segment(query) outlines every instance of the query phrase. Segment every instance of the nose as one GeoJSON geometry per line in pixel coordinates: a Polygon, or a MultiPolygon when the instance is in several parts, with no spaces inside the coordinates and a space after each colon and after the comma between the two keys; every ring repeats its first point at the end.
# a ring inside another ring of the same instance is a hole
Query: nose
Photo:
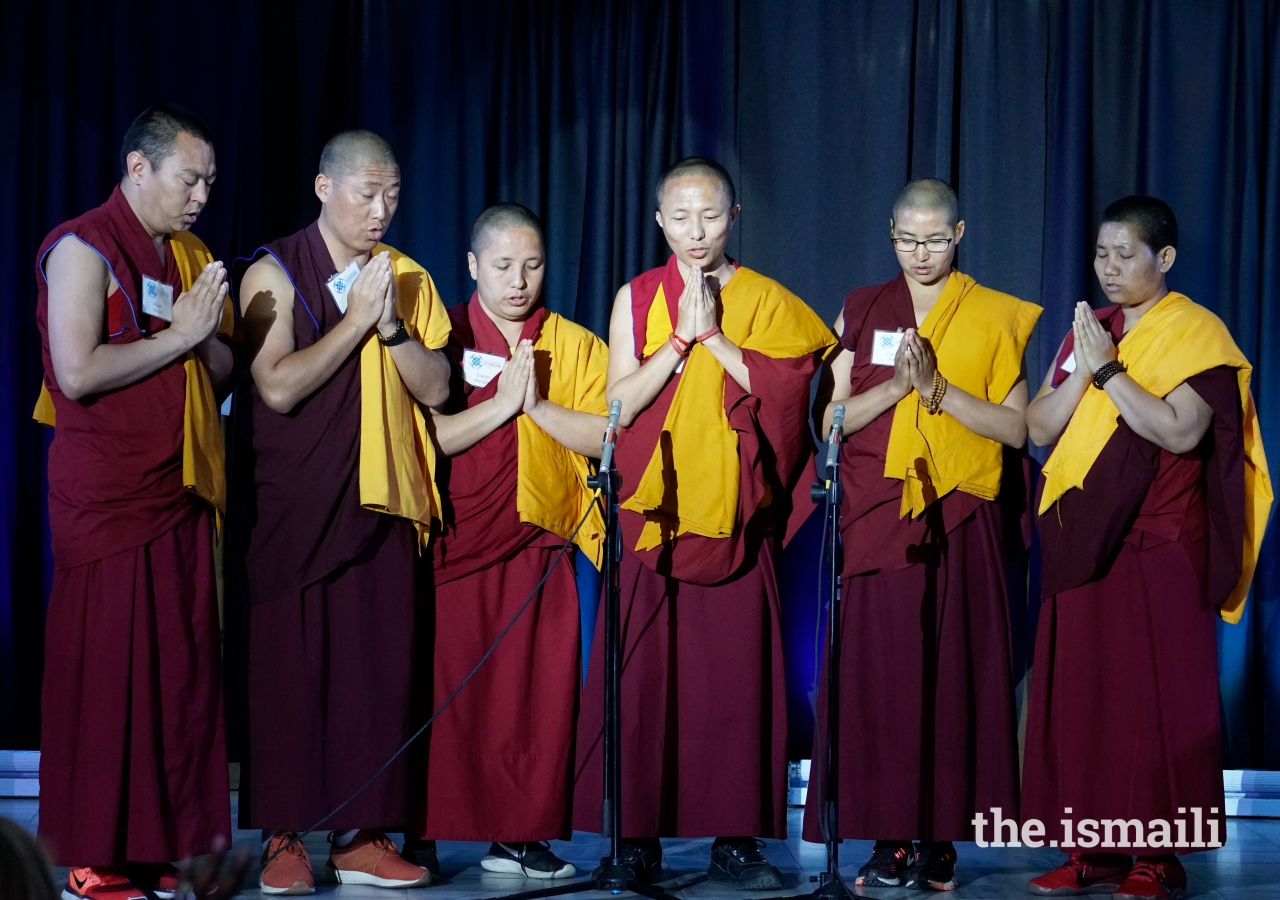
{"type": "Polygon", "coordinates": [[[1115,260],[1115,256],[1108,256],[1104,268],[1104,274],[1111,275],[1118,275],[1120,271],[1118,264],[1115,260]]]}
{"type": "Polygon", "coordinates": [[[702,240],[705,235],[705,229],[700,218],[694,216],[691,220],[691,225],[690,236],[693,240],[698,241],[702,240]]]}
{"type": "Polygon", "coordinates": [[[923,262],[923,261],[927,260],[930,254],[924,242],[918,242],[913,254],[916,259],[923,262]]]}
{"type": "Polygon", "coordinates": [[[208,183],[202,179],[197,179],[196,185],[192,193],[192,199],[203,207],[207,202],[210,190],[208,183]]]}
{"type": "Polygon", "coordinates": [[[373,217],[381,223],[386,217],[387,206],[384,199],[379,196],[375,196],[371,209],[373,217]]]}
{"type": "Polygon", "coordinates": [[[513,266],[509,280],[509,284],[512,289],[521,290],[525,288],[527,280],[523,266],[513,266]]]}

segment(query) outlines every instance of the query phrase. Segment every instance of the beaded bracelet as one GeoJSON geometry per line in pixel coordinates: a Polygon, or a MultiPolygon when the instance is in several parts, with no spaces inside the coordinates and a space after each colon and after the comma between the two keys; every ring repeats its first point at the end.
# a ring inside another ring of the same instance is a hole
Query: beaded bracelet
{"type": "Polygon", "coordinates": [[[935,369],[930,397],[926,404],[929,414],[936,415],[942,412],[940,408],[948,386],[947,380],[935,369]]]}
{"type": "Polygon", "coordinates": [[[1103,389],[1106,382],[1119,373],[1127,371],[1125,365],[1117,359],[1106,363],[1096,369],[1092,377],[1092,382],[1095,387],[1099,389],[1103,389]]]}

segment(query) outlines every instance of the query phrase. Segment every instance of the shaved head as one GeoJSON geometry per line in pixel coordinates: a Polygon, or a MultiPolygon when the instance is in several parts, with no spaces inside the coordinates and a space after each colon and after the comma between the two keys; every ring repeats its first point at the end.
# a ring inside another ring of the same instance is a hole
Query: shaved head
{"type": "Polygon", "coordinates": [[[734,184],[728,172],[723,166],[711,159],[696,156],[692,156],[681,160],[667,168],[660,177],[656,186],[655,197],[658,208],[660,209],[667,185],[673,179],[692,176],[709,178],[719,183],[728,200],[728,205],[731,209],[736,204],[736,192],[734,184]]]}
{"type": "Polygon", "coordinates": [[[331,138],[324,148],[320,157],[319,172],[334,180],[338,181],[366,166],[388,166],[398,168],[398,163],[390,145],[386,140],[371,131],[357,129],[342,132],[331,138]]]}
{"type": "Polygon", "coordinates": [[[509,229],[527,228],[536,232],[540,242],[544,243],[544,233],[541,221],[531,210],[521,204],[513,202],[502,202],[486,208],[474,221],[471,231],[470,251],[478,257],[488,244],[494,232],[509,229]]]}
{"type": "Polygon", "coordinates": [[[1155,253],[1166,247],[1178,248],[1178,228],[1175,215],[1170,207],[1158,198],[1141,195],[1133,195],[1115,201],[1104,210],[1101,224],[1112,223],[1130,225],[1136,232],[1138,237],[1155,253]]]}
{"type": "Polygon", "coordinates": [[[921,178],[909,182],[900,193],[895,201],[893,209],[893,218],[896,222],[901,220],[906,210],[935,211],[943,214],[949,226],[955,226],[959,220],[959,208],[957,194],[949,184],[936,178],[921,178]]]}

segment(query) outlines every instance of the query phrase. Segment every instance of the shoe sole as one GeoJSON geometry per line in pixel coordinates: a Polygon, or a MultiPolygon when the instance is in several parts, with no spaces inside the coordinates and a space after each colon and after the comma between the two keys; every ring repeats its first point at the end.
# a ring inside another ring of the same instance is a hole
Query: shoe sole
{"type": "Polygon", "coordinates": [[[432,877],[429,871],[424,872],[422,877],[412,880],[403,880],[384,878],[369,873],[344,870],[339,870],[332,866],[327,864],[327,874],[330,881],[337,884],[370,886],[381,888],[405,888],[424,887],[432,884],[432,877]]]}
{"type": "MultiPolygon", "coordinates": [[[[61,893],[62,900],[87,900],[86,896],[72,891],[64,887],[61,893]]],[[[140,892],[134,895],[123,895],[118,898],[113,898],[113,900],[147,900],[145,893],[140,892]]]]}
{"type": "Polygon", "coordinates": [[[481,867],[490,872],[542,879],[550,879],[571,877],[577,873],[574,865],[566,862],[561,868],[553,872],[548,872],[529,868],[522,865],[518,861],[494,856],[486,856],[480,862],[481,867]]]}
{"type": "MultiPolygon", "coordinates": [[[[636,871],[635,876],[636,881],[651,886],[661,883],[663,880],[662,864],[659,864],[654,866],[636,871]]],[[[598,880],[600,876],[600,870],[598,866],[592,873],[592,880],[598,880]]]]}
{"type": "Polygon", "coordinates": [[[769,867],[773,871],[765,871],[760,874],[747,879],[735,878],[719,867],[713,867],[708,870],[708,880],[713,883],[731,886],[737,889],[746,891],[767,890],[777,890],[782,888],[783,884],[780,874],[775,868],[769,867]]]}
{"type": "MultiPolygon", "coordinates": [[[[1126,894],[1114,893],[1112,896],[1117,900],[1152,900],[1149,896],[1126,894]]],[[[1187,896],[1185,889],[1170,889],[1168,900],[1179,900],[1187,896]]]]}
{"type": "Polygon", "coordinates": [[[1032,893],[1042,896],[1078,896],[1101,895],[1114,895],[1121,885],[1115,884],[1102,884],[1094,885],[1084,888],[1078,888],[1062,887],[1049,889],[1029,883],[1028,888],[1032,893]]]}
{"type": "Polygon", "coordinates": [[[280,896],[297,896],[314,894],[314,887],[307,884],[301,881],[296,881],[288,887],[275,887],[263,885],[260,881],[260,891],[263,895],[280,896]]]}

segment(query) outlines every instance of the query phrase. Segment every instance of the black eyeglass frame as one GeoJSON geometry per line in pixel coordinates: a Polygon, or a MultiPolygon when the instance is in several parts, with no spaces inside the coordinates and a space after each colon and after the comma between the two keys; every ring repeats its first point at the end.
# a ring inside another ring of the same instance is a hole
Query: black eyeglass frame
{"type": "Polygon", "coordinates": [[[930,253],[944,253],[956,239],[954,236],[949,238],[934,238],[923,240],[904,238],[898,238],[891,235],[890,240],[897,251],[910,253],[915,251],[920,244],[924,244],[926,249],[930,253]],[[912,244],[909,248],[900,246],[900,242],[912,244]],[[930,247],[929,244],[941,244],[941,247],[930,247]]]}

